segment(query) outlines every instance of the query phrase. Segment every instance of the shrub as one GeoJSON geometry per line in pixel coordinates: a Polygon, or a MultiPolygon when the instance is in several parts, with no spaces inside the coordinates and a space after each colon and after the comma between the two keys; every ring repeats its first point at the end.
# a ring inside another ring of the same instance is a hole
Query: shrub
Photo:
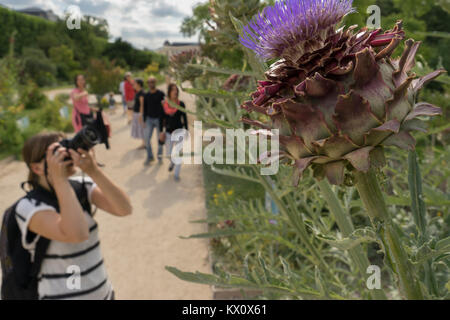
{"type": "Polygon", "coordinates": [[[57,95],[56,94],[55,101],[59,102],[63,104],[66,104],[69,99],[70,99],[70,95],[66,93],[62,93],[57,95]]]}
{"type": "Polygon", "coordinates": [[[57,73],[57,69],[50,59],[48,59],[43,50],[32,48],[25,48],[23,51],[22,64],[23,62],[24,72],[40,86],[49,86],[55,84],[55,77],[57,73]]]}
{"type": "Polygon", "coordinates": [[[80,66],[78,62],[74,60],[74,56],[73,52],[67,45],[62,45],[58,47],[54,47],[49,50],[49,56],[51,60],[57,67],[58,77],[65,80],[71,80],[75,75],[74,73],[80,66]]]}
{"type": "Polygon", "coordinates": [[[30,81],[23,89],[21,93],[21,95],[20,102],[24,105],[25,109],[29,110],[34,109],[38,109],[44,106],[47,101],[47,97],[41,91],[36,84],[30,81]]]}
{"type": "Polygon", "coordinates": [[[17,65],[10,59],[7,58],[0,60],[0,75],[1,73],[0,82],[0,106],[6,107],[15,104],[17,98],[18,92],[17,65]]]}
{"type": "Polygon", "coordinates": [[[106,60],[92,59],[90,62],[90,66],[87,72],[87,82],[90,87],[90,91],[96,95],[99,101],[102,96],[109,92],[113,92],[117,90],[119,84],[122,78],[123,71],[113,63],[106,60]]]}
{"type": "Polygon", "coordinates": [[[0,116],[0,148],[1,152],[0,156],[13,155],[17,156],[20,154],[24,141],[22,134],[16,123],[16,115],[12,112],[8,110],[4,110],[0,116]]]}

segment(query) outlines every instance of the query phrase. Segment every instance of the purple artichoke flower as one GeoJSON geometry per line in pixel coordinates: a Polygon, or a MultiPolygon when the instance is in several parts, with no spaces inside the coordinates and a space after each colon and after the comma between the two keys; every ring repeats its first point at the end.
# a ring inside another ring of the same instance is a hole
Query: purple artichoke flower
{"type": "Polygon", "coordinates": [[[373,167],[382,166],[384,162],[383,146],[395,146],[405,149],[414,149],[415,141],[409,132],[415,130],[424,130],[424,123],[417,117],[440,115],[441,109],[426,103],[415,103],[418,92],[425,84],[445,71],[439,70],[420,78],[411,72],[420,43],[407,39],[402,57],[394,59],[390,56],[405,36],[401,21],[384,33],[379,29],[374,31],[363,28],[354,34],[355,26],[337,29],[336,26],[346,14],[353,12],[351,0],[287,0],[278,2],[272,7],[268,7],[246,26],[240,40],[243,45],[255,51],[258,56],[264,59],[277,59],[265,74],[266,79],[259,81],[257,91],[252,94],[252,100],[244,103],[242,107],[250,113],[254,111],[269,117],[271,121],[267,123],[249,119],[242,119],[247,123],[265,129],[279,129],[281,153],[296,169],[295,180],[296,184],[306,168],[311,166],[319,179],[326,177],[333,184],[343,184],[346,169],[367,172],[373,167]]]}

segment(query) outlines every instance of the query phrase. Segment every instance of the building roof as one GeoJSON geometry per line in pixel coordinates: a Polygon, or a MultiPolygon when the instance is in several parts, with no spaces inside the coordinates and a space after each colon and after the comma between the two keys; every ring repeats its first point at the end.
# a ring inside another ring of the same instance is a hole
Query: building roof
{"type": "Polygon", "coordinates": [[[44,10],[40,8],[36,7],[31,7],[22,9],[15,10],[18,12],[31,15],[36,15],[44,18],[51,21],[56,21],[60,18],[51,10],[44,10]]]}
{"type": "Polygon", "coordinates": [[[15,11],[22,12],[32,12],[40,13],[44,13],[48,12],[40,8],[34,7],[28,7],[30,8],[19,9],[15,11]]]}
{"type": "Polygon", "coordinates": [[[200,44],[201,43],[189,42],[176,42],[170,43],[167,39],[164,43],[164,46],[176,47],[189,46],[199,46],[200,44]]]}

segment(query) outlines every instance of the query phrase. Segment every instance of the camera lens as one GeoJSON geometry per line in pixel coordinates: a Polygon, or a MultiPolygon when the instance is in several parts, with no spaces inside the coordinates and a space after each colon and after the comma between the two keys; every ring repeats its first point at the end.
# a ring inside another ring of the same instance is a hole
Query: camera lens
{"type": "Polygon", "coordinates": [[[90,143],[95,145],[98,139],[97,133],[93,129],[89,128],[86,128],[85,133],[85,137],[90,143]]]}
{"type": "Polygon", "coordinates": [[[96,145],[100,143],[99,135],[95,129],[90,127],[85,127],[79,132],[77,134],[72,140],[71,143],[71,148],[75,150],[79,149],[80,148],[87,151],[94,147],[96,145]]]}

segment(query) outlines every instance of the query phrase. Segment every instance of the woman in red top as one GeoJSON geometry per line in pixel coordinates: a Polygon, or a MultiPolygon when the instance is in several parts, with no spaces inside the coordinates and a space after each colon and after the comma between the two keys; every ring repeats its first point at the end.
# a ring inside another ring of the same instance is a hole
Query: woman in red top
{"type": "Polygon", "coordinates": [[[133,114],[133,111],[135,95],[134,85],[134,81],[131,77],[131,73],[127,72],[125,75],[126,79],[125,84],[125,98],[127,106],[128,125],[129,123],[130,125],[133,114]]]}

